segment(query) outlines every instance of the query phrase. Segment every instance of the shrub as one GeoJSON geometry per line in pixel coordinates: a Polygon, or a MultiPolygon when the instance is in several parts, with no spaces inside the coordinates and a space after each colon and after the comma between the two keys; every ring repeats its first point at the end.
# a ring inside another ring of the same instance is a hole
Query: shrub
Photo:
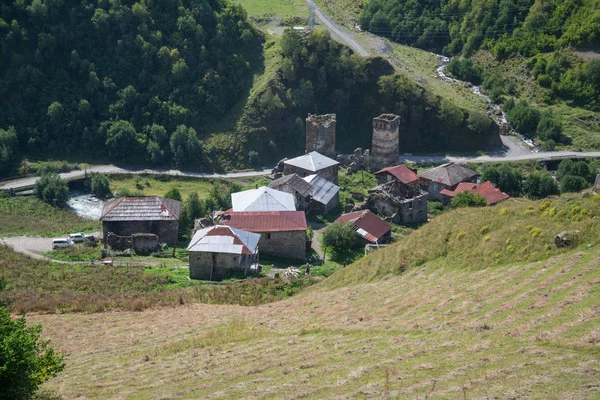
{"type": "Polygon", "coordinates": [[[166,192],[164,196],[164,197],[170,199],[176,200],[178,201],[182,201],[181,193],[177,187],[175,187],[166,192]]]}
{"type": "Polygon", "coordinates": [[[485,198],[479,194],[475,194],[469,191],[459,192],[452,200],[451,205],[456,208],[461,207],[482,207],[487,205],[485,198]]]}
{"type": "Polygon", "coordinates": [[[40,339],[41,326],[26,327],[25,317],[13,321],[4,306],[0,306],[0,386],[2,390],[0,397],[7,399],[22,399],[31,398],[40,384],[51,378],[64,369],[63,357],[57,353],[49,346],[49,342],[40,339]]]}
{"type": "Polygon", "coordinates": [[[49,173],[41,176],[35,183],[34,190],[38,198],[47,203],[56,206],[64,206],[67,202],[69,198],[69,190],[65,181],[56,173],[49,173]]]}
{"type": "Polygon", "coordinates": [[[526,100],[521,100],[514,105],[507,113],[507,119],[516,130],[523,134],[534,135],[540,120],[540,113],[537,109],[530,107],[526,100]]]}
{"type": "Polygon", "coordinates": [[[490,229],[488,225],[483,226],[480,230],[480,234],[484,234],[488,233],[490,229]]]}
{"type": "Polygon", "coordinates": [[[571,175],[566,175],[561,179],[560,184],[560,190],[565,193],[570,192],[578,192],[588,187],[588,183],[583,177],[571,175]]]}
{"type": "Polygon", "coordinates": [[[489,181],[494,183],[496,187],[512,196],[516,196],[520,195],[523,181],[523,176],[520,171],[511,168],[504,164],[500,166],[489,166],[484,169],[481,176],[482,182],[489,181]]]}
{"type": "Polygon", "coordinates": [[[558,194],[560,193],[558,185],[554,179],[548,173],[534,172],[526,178],[523,188],[523,193],[527,196],[533,199],[538,199],[558,194]]]}
{"type": "Polygon", "coordinates": [[[351,248],[356,245],[356,234],[352,223],[335,223],[328,226],[323,233],[323,245],[337,253],[351,248]]]}
{"type": "Polygon", "coordinates": [[[108,177],[104,174],[94,174],[91,179],[91,189],[93,194],[98,197],[106,197],[111,193],[110,188],[110,182],[108,177]]]}

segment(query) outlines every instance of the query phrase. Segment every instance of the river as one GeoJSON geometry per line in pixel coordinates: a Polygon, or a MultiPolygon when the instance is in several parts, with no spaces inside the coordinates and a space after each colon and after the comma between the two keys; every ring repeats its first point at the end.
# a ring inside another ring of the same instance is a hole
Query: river
{"type": "Polygon", "coordinates": [[[104,201],[95,197],[91,194],[80,190],[71,190],[70,193],[71,197],[67,204],[67,208],[72,212],[84,218],[95,220],[99,220],[103,209],[104,201]]]}

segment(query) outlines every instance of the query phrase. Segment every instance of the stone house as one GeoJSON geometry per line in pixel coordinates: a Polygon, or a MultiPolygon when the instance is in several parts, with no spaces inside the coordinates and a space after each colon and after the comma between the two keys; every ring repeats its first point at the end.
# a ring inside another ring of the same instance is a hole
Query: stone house
{"type": "Polygon", "coordinates": [[[103,237],[108,237],[109,232],[122,236],[130,236],[141,233],[151,233],[157,235],[161,243],[172,245],[176,243],[178,235],[179,221],[181,202],[156,196],[149,197],[123,197],[107,201],[104,205],[100,219],[103,227],[103,237]]]}
{"type": "Polygon", "coordinates": [[[296,205],[294,195],[264,186],[259,188],[251,190],[234,193],[231,195],[232,203],[232,211],[237,212],[251,212],[274,211],[296,211],[296,205]]]}
{"type": "Polygon", "coordinates": [[[234,228],[246,231],[260,234],[261,236],[258,246],[259,250],[262,254],[266,254],[284,258],[305,260],[306,256],[306,241],[307,243],[306,231],[308,227],[304,211],[272,211],[270,212],[229,212],[224,215],[223,223],[234,228]]]}
{"type": "Polygon", "coordinates": [[[378,217],[368,209],[359,211],[343,214],[335,220],[335,223],[353,223],[354,228],[360,240],[363,244],[374,243],[380,244],[386,241],[391,235],[391,225],[378,217]]]}
{"type": "Polygon", "coordinates": [[[494,186],[489,180],[480,184],[478,184],[467,182],[462,182],[458,184],[455,190],[451,191],[452,190],[443,189],[440,193],[444,198],[442,202],[446,205],[450,204],[452,198],[456,196],[456,194],[466,191],[471,191],[472,193],[481,195],[486,201],[487,205],[494,205],[509,198],[510,196],[494,186]]]}
{"type": "Polygon", "coordinates": [[[411,169],[402,164],[394,166],[384,168],[378,171],[374,174],[377,180],[378,184],[383,184],[395,180],[400,182],[406,185],[411,185],[418,186],[419,179],[416,173],[416,169],[411,169]]]}
{"type": "Polygon", "coordinates": [[[406,185],[396,180],[394,180],[369,190],[369,196],[366,203],[366,207],[377,214],[386,218],[397,224],[409,224],[427,222],[427,200],[428,194],[415,186],[406,185]]]}
{"type": "Polygon", "coordinates": [[[340,163],[317,152],[313,151],[305,155],[284,161],[283,175],[297,174],[300,178],[315,174],[332,182],[337,184],[338,180],[338,172],[340,163]]]}
{"type": "Polygon", "coordinates": [[[242,271],[247,275],[258,270],[259,261],[258,254],[258,245],[260,238],[260,234],[253,233],[222,225],[217,225],[196,231],[187,249],[189,256],[189,275],[191,279],[198,279],[216,281],[224,279],[233,272],[242,271]]]}
{"type": "Polygon", "coordinates": [[[310,210],[319,213],[327,213],[335,210],[339,202],[339,197],[340,187],[336,185],[332,182],[315,174],[305,177],[304,180],[311,185],[311,201],[310,210]]]}
{"type": "Polygon", "coordinates": [[[421,189],[429,193],[429,199],[432,200],[443,201],[444,197],[440,192],[445,189],[452,191],[456,188],[459,183],[464,182],[469,182],[476,183],[479,176],[478,172],[457,164],[451,163],[447,163],[419,174],[419,182],[421,189]]]}
{"type": "Polygon", "coordinates": [[[307,210],[311,204],[313,188],[311,184],[294,173],[295,174],[286,175],[273,181],[269,186],[269,188],[291,194],[295,197],[296,208],[299,210],[307,210]]]}

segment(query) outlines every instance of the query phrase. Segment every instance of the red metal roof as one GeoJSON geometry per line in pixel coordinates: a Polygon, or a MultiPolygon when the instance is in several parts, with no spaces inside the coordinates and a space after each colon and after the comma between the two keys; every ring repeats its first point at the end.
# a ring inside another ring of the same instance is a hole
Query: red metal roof
{"type": "Polygon", "coordinates": [[[375,175],[386,172],[392,175],[401,182],[405,184],[409,184],[418,180],[418,177],[416,173],[404,165],[402,164],[397,166],[387,167],[375,173],[375,175]]]}
{"type": "Polygon", "coordinates": [[[292,231],[307,230],[307,224],[304,211],[274,211],[272,212],[231,212],[226,215],[230,218],[224,220],[224,224],[240,229],[252,232],[258,232],[262,233],[267,232],[292,231]]]}
{"type": "Polygon", "coordinates": [[[391,225],[378,217],[372,212],[369,210],[363,210],[361,211],[353,212],[342,215],[335,220],[335,222],[344,222],[342,223],[352,222],[357,229],[362,229],[368,233],[364,237],[370,241],[376,242],[391,230],[391,225]]]}
{"type": "Polygon", "coordinates": [[[445,189],[440,192],[443,196],[444,195],[451,197],[455,197],[457,193],[466,191],[470,191],[474,193],[474,194],[478,194],[484,197],[488,205],[492,205],[509,198],[510,196],[502,192],[497,188],[489,181],[485,182],[480,184],[477,184],[466,182],[459,183],[455,190],[452,191],[445,189]]]}

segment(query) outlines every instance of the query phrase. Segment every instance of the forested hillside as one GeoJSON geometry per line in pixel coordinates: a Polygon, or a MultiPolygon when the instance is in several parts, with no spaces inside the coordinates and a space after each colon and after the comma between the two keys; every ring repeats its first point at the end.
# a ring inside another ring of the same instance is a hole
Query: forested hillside
{"type": "Polygon", "coordinates": [[[485,114],[460,108],[428,91],[404,76],[394,73],[393,67],[384,59],[377,57],[366,59],[351,53],[349,49],[334,41],[326,31],[314,31],[308,34],[289,30],[284,33],[281,43],[281,69],[262,92],[250,100],[238,125],[239,130],[261,154],[270,155],[299,153],[304,148],[303,119],[309,113],[337,113],[337,146],[340,151],[352,151],[355,147],[371,148],[372,118],[382,113],[396,113],[402,117],[400,139],[400,152],[450,150],[476,150],[499,144],[498,127],[485,114]]]}
{"type": "MultiPolygon", "coordinates": [[[[463,1],[441,0],[413,1],[400,0],[367,0],[360,17],[360,23],[363,28],[401,43],[440,53],[469,57],[478,49],[489,50],[499,61],[512,57],[525,58],[527,68],[537,81],[544,102],[550,104],[561,98],[570,104],[594,110],[600,110],[600,60],[596,59],[586,62],[569,54],[566,50],[570,48],[586,48],[598,50],[600,46],[600,0],[479,0],[463,1]]],[[[475,81],[488,80],[488,90],[497,91],[491,95],[514,94],[502,89],[508,85],[499,77],[490,74],[486,77],[466,70],[459,78],[475,81]]]]}
{"type": "Polygon", "coordinates": [[[223,115],[246,94],[251,78],[251,63],[261,61],[262,49],[260,38],[247,20],[245,11],[238,5],[219,0],[134,0],[109,1],[15,0],[4,2],[0,7],[0,155],[5,173],[18,151],[42,157],[78,154],[120,161],[160,163],[169,158],[176,166],[198,165],[202,158],[199,138],[204,132],[204,127],[223,115]]]}

